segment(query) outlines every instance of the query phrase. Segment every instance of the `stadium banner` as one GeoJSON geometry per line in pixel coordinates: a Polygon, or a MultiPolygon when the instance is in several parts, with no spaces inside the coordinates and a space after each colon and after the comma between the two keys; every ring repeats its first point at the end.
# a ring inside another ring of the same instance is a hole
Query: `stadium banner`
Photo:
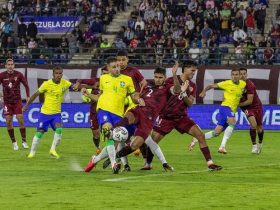
{"type": "MultiPolygon", "coordinates": [[[[63,34],[69,31],[71,32],[74,28],[74,27],[79,25],[79,24],[82,19],[82,17],[76,16],[38,16],[32,17],[28,16],[23,16],[24,22],[27,26],[31,21],[31,19],[34,19],[34,21],[37,27],[38,33],[39,34],[49,34],[47,33],[56,34],[63,34]]],[[[20,22],[18,18],[18,23],[20,22]]]]}
{"type": "MultiPolygon", "coordinates": [[[[78,128],[80,127],[85,128],[89,128],[90,125],[89,120],[89,104],[77,104],[64,103],[62,106],[62,121],[64,127],[73,128],[78,128]]],[[[220,107],[217,105],[195,105],[190,108],[188,112],[190,117],[203,129],[212,129],[216,126],[217,120],[219,113],[218,108],[220,107]]],[[[265,130],[280,130],[280,105],[265,105],[264,107],[263,126],[265,130]]],[[[32,103],[29,108],[24,114],[25,124],[29,127],[36,127],[37,125],[41,104],[39,103],[32,103]]],[[[236,128],[241,130],[245,129],[249,129],[249,125],[245,115],[240,109],[236,114],[236,118],[237,122],[236,128]]],[[[5,120],[3,116],[3,108],[0,111],[0,127],[5,126],[5,120]]],[[[15,116],[13,120],[15,126],[19,126],[15,116]]]]}
{"type": "MultiPolygon", "coordinates": [[[[277,66],[248,66],[248,77],[253,81],[256,86],[258,94],[263,104],[280,104],[280,68],[277,66]]],[[[192,80],[197,84],[196,104],[218,104],[222,102],[223,92],[220,90],[212,90],[208,91],[206,97],[204,98],[199,97],[199,94],[207,85],[219,82],[223,80],[230,79],[231,70],[234,66],[199,66],[199,69],[192,80]]],[[[16,69],[24,73],[28,80],[31,94],[37,91],[43,81],[47,80],[52,78],[52,70],[53,66],[46,65],[36,66],[16,65],[16,69]]],[[[75,83],[77,79],[87,79],[93,77],[99,77],[101,72],[99,66],[75,66],[71,67],[67,66],[63,66],[64,70],[64,78],[69,80],[73,83],[75,83]]],[[[70,90],[66,95],[64,102],[69,103],[81,103],[81,94],[70,90]]],[[[156,66],[139,66],[139,70],[147,80],[153,79],[153,71],[156,66]]],[[[167,68],[167,77],[172,76],[171,68],[167,68]]],[[[21,92],[24,99],[25,97],[25,91],[22,86],[21,92]]],[[[178,69],[178,74],[180,74],[182,70],[178,69]]],[[[4,69],[0,69],[0,73],[4,71],[4,69]]],[[[38,97],[35,102],[39,102],[38,97]]],[[[2,90],[2,86],[0,86],[0,91],[2,90]]]]}

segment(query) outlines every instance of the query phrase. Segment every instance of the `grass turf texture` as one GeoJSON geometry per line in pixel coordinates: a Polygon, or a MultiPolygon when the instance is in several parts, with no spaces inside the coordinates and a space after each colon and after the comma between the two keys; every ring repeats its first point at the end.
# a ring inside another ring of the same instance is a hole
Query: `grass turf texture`
{"type": "MultiPolygon", "coordinates": [[[[95,149],[92,143],[90,129],[63,129],[63,139],[57,150],[61,158],[57,160],[50,157],[48,153],[52,142],[53,132],[47,132],[41,141],[38,150],[34,159],[26,159],[29,150],[23,150],[19,141],[20,150],[14,152],[5,128],[0,128],[1,136],[1,142],[0,153],[1,157],[0,172],[0,184],[1,188],[0,199],[1,209],[279,209],[280,190],[279,132],[266,130],[262,155],[251,155],[251,145],[248,131],[235,131],[227,146],[228,154],[224,155],[216,153],[222,137],[219,137],[208,141],[214,161],[225,168],[220,172],[208,172],[204,159],[198,147],[191,152],[186,149],[191,137],[174,132],[161,142],[161,146],[169,163],[175,168],[175,172],[163,172],[158,160],[154,160],[152,171],[140,171],[142,164],[142,158],[131,155],[129,159],[132,170],[131,172],[113,175],[110,169],[103,170],[100,163],[88,174],[71,170],[70,165],[76,162],[84,168],[95,149]]],[[[27,132],[29,146],[35,129],[30,127],[27,132]]],[[[20,140],[18,128],[15,128],[16,136],[20,140]]]]}

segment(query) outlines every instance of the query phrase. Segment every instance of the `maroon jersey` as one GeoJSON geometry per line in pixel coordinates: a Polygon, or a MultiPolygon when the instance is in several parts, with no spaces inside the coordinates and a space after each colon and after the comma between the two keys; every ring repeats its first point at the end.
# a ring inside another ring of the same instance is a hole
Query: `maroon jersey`
{"type": "Polygon", "coordinates": [[[6,103],[14,104],[21,100],[20,84],[21,82],[24,86],[26,90],[26,96],[29,97],[30,95],[29,87],[27,81],[21,72],[20,72],[13,70],[15,71],[11,74],[10,75],[7,71],[0,73],[0,85],[1,83],[3,85],[3,89],[4,101],[6,103]]]}
{"type": "MultiPolygon", "coordinates": [[[[160,115],[164,118],[179,118],[183,117],[187,115],[187,106],[183,100],[183,98],[182,93],[179,95],[173,95],[169,98],[165,107],[161,112],[160,115]]],[[[186,91],[187,95],[195,97],[196,95],[196,84],[189,80],[189,85],[187,90],[186,91]]],[[[168,78],[166,81],[166,83],[173,84],[173,78],[168,78]]],[[[183,82],[180,77],[181,76],[177,76],[181,86],[183,83],[183,82]]]]}
{"type": "Polygon", "coordinates": [[[144,78],[137,68],[133,67],[127,66],[125,69],[121,70],[121,74],[127,75],[128,76],[132,78],[136,92],[140,92],[141,89],[140,84],[140,83],[144,78]]]}
{"type": "Polygon", "coordinates": [[[247,94],[252,94],[254,95],[252,104],[248,106],[242,107],[241,106],[242,110],[248,109],[246,110],[251,109],[257,109],[263,106],[262,105],[262,104],[258,96],[256,91],[256,87],[252,81],[248,79],[246,81],[246,85],[245,90],[241,99],[240,98],[240,102],[243,102],[247,100],[247,94]]]}
{"type": "Polygon", "coordinates": [[[168,99],[171,95],[170,89],[173,85],[174,84],[167,83],[162,86],[154,86],[156,85],[146,86],[144,89],[141,95],[145,102],[145,106],[143,108],[147,110],[152,118],[155,119],[155,117],[157,117],[162,109],[166,106],[166,103],[168,99]]]}
{"type": "MultiPolygon", "coordinates": [[[[92,78],[90,79],[80,79],[76,81],[80,83],[80,84],[84,84],[92,86],[96,86],[96,83],[100,82],[98,78],[92,78]]],[[[92,101],[91,102],[90,111],[90,115],[97,113],[96,109],[97,103],[98,102],[92,101]]],[[[99,88],[94,89],[94,87],[91,92],[92,94],[96,95],[100,93],[100,92],[99,88]]]]}

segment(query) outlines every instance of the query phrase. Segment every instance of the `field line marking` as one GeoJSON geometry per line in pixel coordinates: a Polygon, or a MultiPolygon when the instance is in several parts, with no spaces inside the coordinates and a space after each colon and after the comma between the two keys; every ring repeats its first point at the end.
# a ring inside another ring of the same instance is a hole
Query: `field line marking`
{"type": "MultiPolygon", "coordinates": [[[[208,172],[212,173],[208,170],[198,170],[196,171],[191,171],[175,172],[177,171],[171,172],[165,172],[158,174],[152,174],[137,176],[123,177],[119,178],[115,178],[105,179],[101,181],[112,182],[117,182],[124,181],[141,178],[152,177],[163,176],[175,174],[186,174],[203,173],[208,172]]],[[[228,168],[224,168],[221,170],[225,171],[229,171],[239,169],[255,168],[262,167],[276,166],[280,166],[280,164],[265,164],[267,165],[262,165],[246,166],[234,167],[228,168]]]]}

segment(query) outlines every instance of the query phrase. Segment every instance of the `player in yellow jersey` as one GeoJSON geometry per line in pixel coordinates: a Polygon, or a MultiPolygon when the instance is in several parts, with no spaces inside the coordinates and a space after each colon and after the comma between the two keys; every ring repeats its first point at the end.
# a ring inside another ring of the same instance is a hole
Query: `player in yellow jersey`
{"type": "Polygon", "coordinates": [[[57,66],[53,68],[53,78],[47,81],[43,82],[43,83],[36,93],[33,94],[23,108],[23,111],[26,111],[29,105],[42,93],[44,94],[44,100],[43,104],[41,108],[40,115],[38,121],[37,131],[33,138],[31,150],[27,158],[33,158],[35,155],[37,147],[44,133],[48,131],[49,124],[55,132],[53,142],[50,151],[49,150],[50,155],[58,159],[59,157],[55,149],[61,140],[62,133],[61,112],[61,106],[64,96],[66,92],[72,85],[68,80],[62,79],[63,73],[62,68],[57,66]]]}
{"type": "MultiPolygon", "coordinates": [[[[124,75],[120,74],[120,68],[119,63],[116,58],[107,58],[107,66],[109,73],[100,77],[99,85],[100,83],[100,94],[98,98],[97,107],[97,114],[98,122],[101,127],[102,132],[105,132],[112,128],[112,126],[123,118],[125,101],[127,95],[131,95],[132,99],[136,102],[139,98],[139,94],[135,93],[134,85],[131,77],[124,75]]],[[[120,166],[116,162],[115,157],[116,155],[114,141],[113,139],[108,139],[107,146],[102,149],[101,153],[97,156],[93,156],[90,161],[85,168],[84,172],[90,172],[95,165],[101,160],[108,156],[109,156],[111,163],[113,172],[118,173],[120,166]]],[[[93,100],[97,100],[97,97],[90,94],[85,90],[87,89],[82,89],[83,94],[93,99],[93,100]]]]}
{"type": "MultiPolygon", "coordinates": [[[[231,74],[231,80],[228,80],[213,84],[208,86],[200,93],[199,97],[205,97],[207,91],[216,88],[218,88],[224,91],[224,96],[223,100],[219,109],[219,117],[218,122],[216,128],[212,131],[205,133],[205,139],[209,139],[215,137],[219,135],[224,131],[224,135],[220,146],[218,150],[219,153],[227,154],[225,147],[228,140],[231,136],[234,129],[236,123],[235,116],[236,112],[246,84],[243,80],[240,80],[240,69],[232,69],[231,74]]],[[[197,140],[194,138],[189,146],[189,149],[192,150],[197,140]]]]}

